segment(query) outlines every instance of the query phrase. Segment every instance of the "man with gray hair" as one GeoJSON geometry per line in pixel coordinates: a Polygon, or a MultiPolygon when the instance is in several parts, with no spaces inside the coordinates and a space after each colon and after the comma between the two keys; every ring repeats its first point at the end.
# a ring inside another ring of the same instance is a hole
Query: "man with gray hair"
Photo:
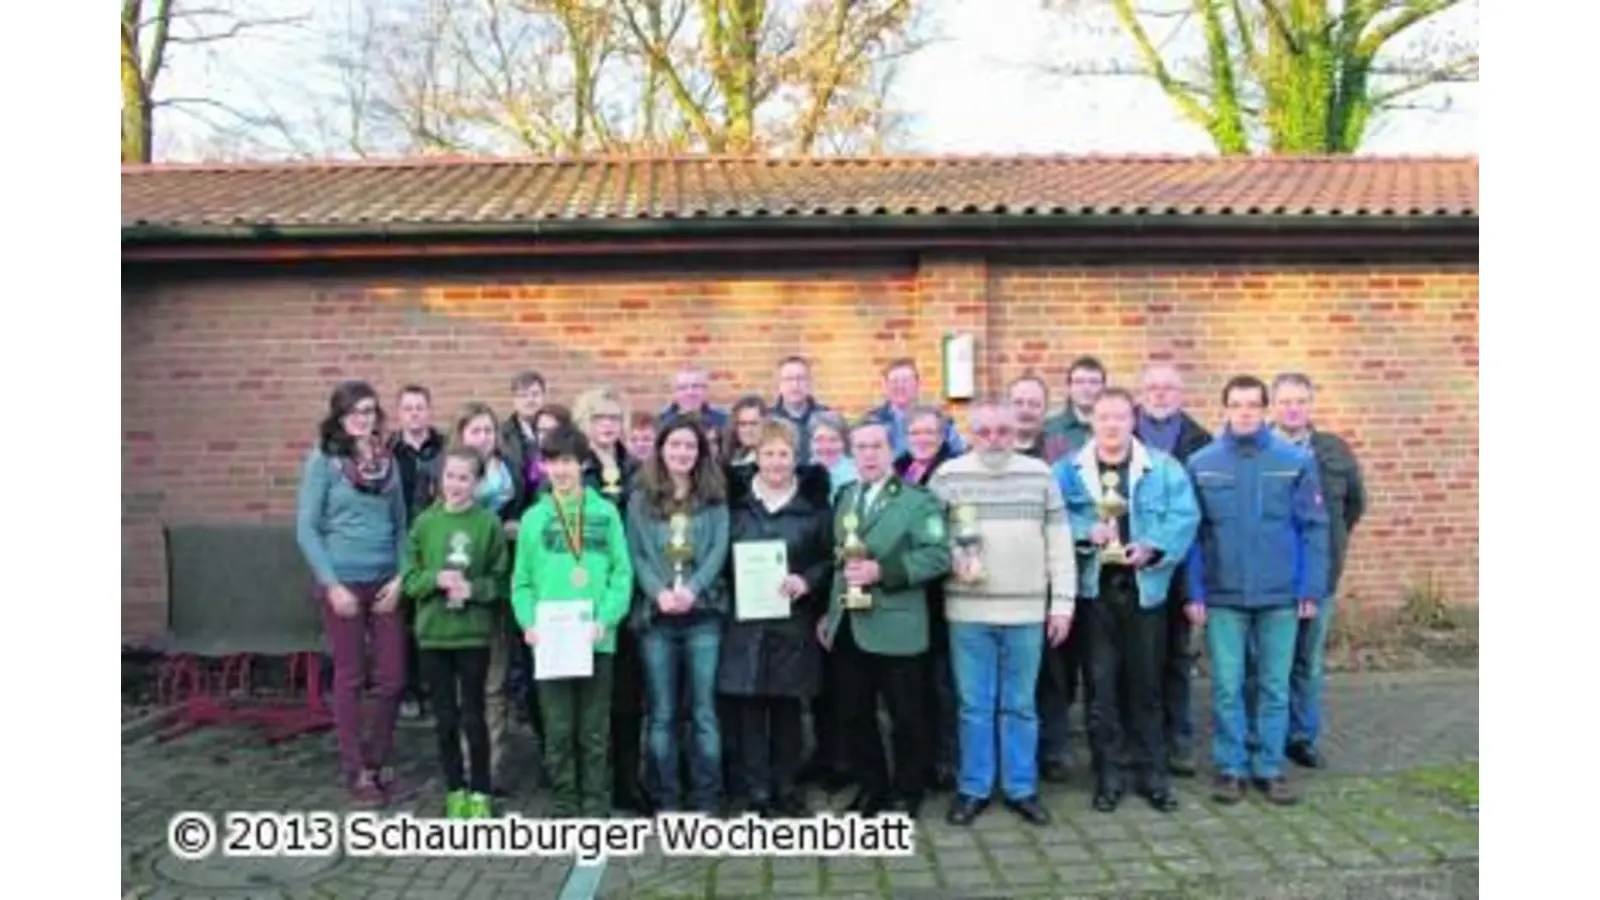
{"type": "Polygon", "coordinates": [[[1367,498],[1361,468],[1348,443],[1336,434],[1314,428],[1311,416],[1316,392],[1310,378],[1300,372],[1278,374],[1272,385],[1275,431],[1289,442],[1309,449],[1316,459],[1329,522],[1327,598],[1314,618],[1300,622],[1290,683],[1290,722],[1286,758],[1305,768],[1318,768],[1324,763],[1315,743],[1321,731],[1324,651],[1328,628],[1336,604],[1338,586],[1351,534],[1366,510],[1367,498]]]}
{"type": "MultiPolygon", "coordinates": [[[[1193,719],[1191,705],[1192,677],[1199,654],[1193,628],[1183,610],[1186,600],[1187,576],[1181,565],[1171,580],[1167,604],[1168,626],[1163,682],[1163,737],[1168,756],[1168,769],[1175,775],[1190,777],[1195,774],[1193,719]]],[[[1212,435],[1183,410],[1183,378],[1177,367],[1169,362],[1155,362],[1141,372],[1140,404],[1135,413],[1135,434],[1139,441],[1175,458],[1181,464],[1212,441],[1212,435]]]]}
{"type": "Polygon", "coordinates": [[[1059,647],[1070,631],[1077,587],[1075,551],[1061,492],[1048,464],[1015,451],[1016,423],[1009,403],[987,401],[976,405],[971,416],[975,450],[944,464],[928,483],[951,515],[952,575],[945,583],[945,607],[950,629],[951,658],[959,704],[959,769],[956,794],[946,818],[952,825],[969,825],[990,803],[997,779],[1004,804],[1029,824],[1046,825],[1052,818],[1038,800],[1039,725],[1035,695],[1044,643],[1059,647]]]}

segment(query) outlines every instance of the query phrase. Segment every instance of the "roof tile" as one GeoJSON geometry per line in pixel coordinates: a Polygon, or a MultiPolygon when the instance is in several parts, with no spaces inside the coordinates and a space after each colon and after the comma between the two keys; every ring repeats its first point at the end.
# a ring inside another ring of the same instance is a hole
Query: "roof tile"
{"type": "Polygon", "coordinates": [[[1476,158],[1286,157],[945,157],[766,159],[723,157],[549,159],[545,160],[435,159],[332,163],[124,166],[122,176],[122,227],[280,225],[513,223],[544,219],[709,217],[908,216],[979,214],[1056,216],[1109,214],[1200,215],[1385,216],[1389,217],[1478,216],[1478,162],[1476,158]]]}

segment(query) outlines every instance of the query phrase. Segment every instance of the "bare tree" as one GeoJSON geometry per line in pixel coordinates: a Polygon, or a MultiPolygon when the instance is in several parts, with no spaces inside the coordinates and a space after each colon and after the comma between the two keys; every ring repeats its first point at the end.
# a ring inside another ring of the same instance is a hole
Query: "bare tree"
{"type": "Polygon", "coordinates": [[[1478,53],[1475,27],[1453,30],[1440,24],[1446,12],[1465,8],[1465,0],[1171,0],[1164,6],[1125,0],[1043,0],[1046,6],[1080,18],[1109,6],[1120,31],[1132,44],[1136,61],[1074,61],[1052,67],[1066,75],[1137,75],[1154,79],[1184,118],[1205,130],[1220,154],[1244,155],[1259,147],[1286,154],[1343,154],[1357,151],[1376,117],[1391,111],[1416,108],[1420,93],[1441,85],[1478,80],[1478,53]],[[1172,47],[1198,31],[1198,55],[1172,47]]]}
{"type": "Polygon", "coordinates": [[[224,0],[201,5],[190,0],[156,0],[152,5],[140,0],[123,0],[121,11],[121,158],[124,163],[149,163],[153,157],[156,114],[163,109],[180,109],[213,127],[218,121],[207,113],[219,113],[233,125],[272,129],[284,128],[281,117],[246,114],[211,96],[161,96],[157,92],[174,53],[181,49],[223,43],[254,29],[302,23],[306,16],[270,16],[254,14],[224,0]]]}
{"type": "Polygon", "coordinates": [[[351,0],[354,11],[326,57],[338,88],[311,105],[332,149],[361,156],[374,151],[575,153],[637,150],[737,152],[765,149],[811,154],[843,146],[883,146],[904,122],[890,107],[887,85],[898,62],[923,45],[911,0],[806,0],[777,4],[753,0],[351,0]]]}

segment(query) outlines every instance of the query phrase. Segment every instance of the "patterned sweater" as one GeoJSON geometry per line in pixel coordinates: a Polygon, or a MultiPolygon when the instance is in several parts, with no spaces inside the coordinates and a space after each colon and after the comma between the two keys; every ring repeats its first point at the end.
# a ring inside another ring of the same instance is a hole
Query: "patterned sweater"
{"type": "MultiPolygon", "coordinates": [[[[1075,550],[1059,488],[1047,463],[1022,454],[1009,454],[1002,468],[990,468],[978,452],[970,452],[944,464],[926,485],[941,501],[951,517],[960,505],[975,509],[986,578],[977,584],[964,584],[952,576],[945,581],[946,611],[949,621],[1007,624],[1043,623],[1049,605],[1049,614],[1070,614],[1073,610],[1077,584],[1075,550]]],[[[949,528],[954,541],[957,528],[949,528]]]]}

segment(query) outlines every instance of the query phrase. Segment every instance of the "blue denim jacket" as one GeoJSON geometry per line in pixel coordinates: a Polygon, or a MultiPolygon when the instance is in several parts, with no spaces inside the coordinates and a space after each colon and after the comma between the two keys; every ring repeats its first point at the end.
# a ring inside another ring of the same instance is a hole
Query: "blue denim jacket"
{"type": "MultiPolygon", "coordinates": [[[[1161,551],[1159,561],[1136,572],[1141,608],[1151,609],[1165,604],[1173,574],[1190,549],[1199,521],[1199,511],[1185,468],[1174,458],[1133,439],[1129,467],[1129,483],[1120,491],[1129,502],[1129,542],[1145,544],[1161,551]]],[[[1089,533],[1101,518],[1097,508],[1103,492],[1099,477],[1095,449],[1092,441],[1074,454],[1060,459],[1053,467],[1066,507],[1078,551],[1079,597],[1097,597],[1100,578],[1099,550],[1087,542],[1089,533]]]]}
{"type": "Polygon", "coordinates": [[[1190,601],[1209,605],[1253,609],[1291,605],[1303,598],[1326,602],[1328,566],[1328,516],[1324,506],[1316,462],[1311,453],[1284,440],[1264,426],[1251,435],[1239,435],[1226,428],[1213,443],[1191,456],[1187,464],[1201,510],[1200,534],[1192,547],[1187,571],[1190,601]]]}

